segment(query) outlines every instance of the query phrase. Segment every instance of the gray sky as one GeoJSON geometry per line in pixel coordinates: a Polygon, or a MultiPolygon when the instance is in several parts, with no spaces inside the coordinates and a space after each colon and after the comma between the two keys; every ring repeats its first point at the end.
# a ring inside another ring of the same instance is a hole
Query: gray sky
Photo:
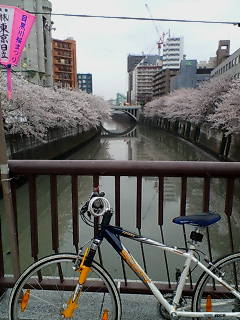
{"type": "MultiPolygon", "coordinates": [[[[230,52],[232,53],[240,47],[240,28],[236,26],[213,24],[156,22],[146,21],[136,21],[70,17],[52,16],[56,30],[52,32],[52,37],[62,39],[72,36],[77,43],[77,70],[81,73],[93,73],[93,93],[106,99],[115,98],[117,91],[126,94],[127,88],[127,54],[157,54],[157,43],[158,37],[155,24],[161,32],[167,32],[170,28],[171,36],[184,36],[184,49],[187,59],[208,60],[210,56],[215,56],[219,40],[231,40],[230,52]]],[[[69,0],[65,1],[59,0],[51,0],[53,8],[53,13],[63,13],[120,16],[144,17],[151,18],[145,6],[146,2],[154,18],[184,19],[199,20],[228,21],[240,21],[240,0],[122,0],[69,0]]]]}

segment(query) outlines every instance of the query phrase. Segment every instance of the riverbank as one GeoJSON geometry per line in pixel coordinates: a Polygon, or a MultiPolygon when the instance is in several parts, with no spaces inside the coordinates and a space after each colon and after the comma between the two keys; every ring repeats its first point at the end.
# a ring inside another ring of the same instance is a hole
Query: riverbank
{"type": "Polygon", "coordinates": [[[60,158],[64,156],[73,151],[81,145],[83,145],[87,143],[97,135],[99,134],[99,129],[91,129],[85,132],[80,131],[76,128],[68,130],[54,130],[50,132],[47,137],[45,142],[40,141],[32,138],[15,136],[7,137],[7,143],[8,147],[9,159],[39,159],[43,160],[60,158]]]}
{"type": "Polygon", "coordinates": [[[154,127],[170,133],[175,135],[191,143],[215,157],[220,161],[240,161],[240,134],[234,134],[226,136],[222,131],[214,129],[210,129],[207,125],[198,126],[189,122],[177,120],[171,121],[168,119],[159,117],[147,118],[142,117],[140,120],[141,123],[145,125],[154,127]]]}

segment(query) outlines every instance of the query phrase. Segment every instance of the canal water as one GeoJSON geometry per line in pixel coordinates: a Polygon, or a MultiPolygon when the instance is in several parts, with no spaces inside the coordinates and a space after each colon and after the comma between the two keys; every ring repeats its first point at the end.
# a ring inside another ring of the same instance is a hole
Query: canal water
{"type": "MultiPolygon", "coordinates": [[[[139,125],[123,136],[113,134],[114,130],[118,132],[126,130],[129,125],[118,119],[105,122],[104,126],[108,131],[97,137],[68,156],[67,159],[126,160],[177,161],[216,161],[210,156],[202,151],[183,140],[157,129],[139,125]]],[[[143,182],[142,223],[141,234],[161,242],[163,236],[166,243],[170,245],[185,246],[184,237],[181,226],[172,223],[172,219],[180,214],[181,179],[177,178],[166,178],[164,192],[164,226],[162,232],[157,222],[158,194],[158,178],[144,177],[143,182]]],[[[229,241],[227,223],[224,211],[225,183],[218,179],[214,179],[211,183],[211,190],[210,209],[219,212],[223,220],[210,228],[210,234],[213,257],[218,257],[229,252],[229,241]]],[[[49,177],[39,177],[37,181],[39,258],[51,253],[51,231],[50,208],[49,177]]],[[[65,176],[58,176],[58,196],[60,252],[74,252],[72,241],[71,196],[71,189],[70,178],[65,176]]],[[[19,234],[19,239],[22,270],[32,262],[30,240],[28,196],[28,185],[22,185],[17,192],[17,199],[19,234]]],[[[129,231],[140,232],[136,228],[136,177],[121,177],[121,226],[129,231]]],[[[166,271],[163,252],[158,249],[144,245],[144,249],[147,271],[152,278],[158,280],[166,280],[166,271]]],[[[203,180],[198,178],[192,178],[188,180],[187,197],[187,214],[202,213],[202,192],[203,180]]],[[[120,259],[111,249],[107,243],[103,243],[102,257],[104,265],[114,278],[124,278],[120,259]]],[[[79,204],[87,200],[92,188],[92,177],[85,176],[79,178],[79,204]]],[[[110,177],[100,177],[100,188],[106,195],[114,210],[114,179],[110,177]]],[[[233,222],[233,232],[237,250],[239,248],[239,233],[237,229],[239,222],[239,198],[236,196],[234,203],[233,222]]],[[[5,219],[2,214],[2,229],[4,241],[4,254],[6,269],[10,271],[10,256],[5,219]]],[[[132,252],[139,263],[143,264],[142,251],[139,243],[123,239],[124,245],[132,252]]],[[[80,245],[91,238],[94,231],[80,220],[80,245]]],[[[182,263],[181,258],[168,254],[167,259],[170,265],[170,275],[174,280],[175,268],[182,263]]],[[[206,236],[201,248],[208,254],[206,236]]],[[[134,275],[127,268],[127,273],[130,278],[135,279],[134,275]]],[[[191,226],[186,226],[187,237],[192,230],[191,226]]],[[[3,213],[3,204],[1,199],[0,209],[3,213]]]]}

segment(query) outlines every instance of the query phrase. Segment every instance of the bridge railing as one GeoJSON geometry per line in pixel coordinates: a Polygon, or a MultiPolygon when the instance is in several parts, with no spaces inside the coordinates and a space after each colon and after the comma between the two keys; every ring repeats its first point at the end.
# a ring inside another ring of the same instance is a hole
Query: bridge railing
{"type": "MultiPolygon", "coordinates": [[[[97,161],[73,160],[10,160],[9,165],[12,178],[24,178],[27,186],[28,200],[27,207],[29,218],[25,223],[29,223],[31,252],[33,261],[39,260],[39,224],[41,219],[37,205],[38,193],[37,178],[44,176],[49,176],[49,198],[44,201],[50,201],[51,241],[49,245],[49,250],[54,253],[59,251],[59,240],[62,236],[59,229],[59,221],[61,217],[61,208],[58,204],[58,176],[69,176],[71,193],[69,200],[71,204],[71,220],[72,244],[77,250],[79,245],[79,215],[78,211],[79,203],[79,182],[82,176],[91,176],[93,186],[98,184],[100,177],[109,176],[113,177],[114,182],[115,219],[114,223],[118,226],[121,224],[121,197],[122,193],[121,186],[121,177],[132,176],[136,178],[134,194],[135,194],[136,211],[128,214],[134,215],[136,227],[140,234],[144,223],[142,215],[143,187],[143,177],[156,177],[158,182],[157,187],[158,200],[157,211],[157,222],[159,226],[162,240],[164,243],[164,225],[167,213],[164,208],[166,179],[170,177],[180,178],[181,183],[179,203],[179,210],[175,215],[186,215],[188,181],[192,178],[198,178],[202,183],[202,188],[199,196],[202,200],[202,211],[209,211],[212,184],[212,179],[218,178],[226,187],[223,195],[224,203],[221,212],[226,216],[227,225],[223,227],[228,229],[228,238],[224,240],[229,243],[229,253],[240,249],[234,238],[233,227],[236,222],[233,212],[233,203],[238,201],[235,197],[240,175],[240,163],[206,162],[182,162],[174,161],[170,162],[150,161],[109,161],[101,160],[97,161]]],[[[0,230],[0,287],[12,287],[14,278],[9,277],[5,262],[6,258],[3,249],[3,235],[0,230]]],[[[145,286],[135,281],[127,281],[125,269],[123,265],[123,279],[120,283],[121,292],[147,293],[145,286]]],[[[16,179],[12,179],[11,183],[15,216],[14,224],[19,235],[19,220],[17,208],[17,202],[22,200],[18,194],[16,179]]],[[[169,264],[166,254],[160,268],[166,268],[167,280],[163,283],[158,284],[165,291],[173,291],[175,279],[171,279],[169,275],[169,264]]],[[[207,229],[206,235],[209,258],[213,257],[211,235],[207,229]]],[[[145,247],[141,246],[143,267],[148,263],[145,258],[145,247]]],[[[193,287],[192,280],[190,286],[184,290],[192,293],[193,287]]],[[[188,245],[184,228],[183,235],[186,247],[188,245]]]]}

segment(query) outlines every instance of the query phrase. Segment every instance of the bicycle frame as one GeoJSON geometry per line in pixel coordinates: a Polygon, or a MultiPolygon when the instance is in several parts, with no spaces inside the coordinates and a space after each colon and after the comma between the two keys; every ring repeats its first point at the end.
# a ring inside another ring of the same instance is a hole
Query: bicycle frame
{"type": "Polygon", "coordinates": [[[101,240],[97,239],[93,239],[94,245],[91,245],[96,249],[100,246],[102,239],[105,238],[118,253],[138,277],[150,290],[159,302],[169,313],[173,317],[178,317],[182,316],[187,317],[234,317],[240,318],[240,312],[236,313],[229,312],[225,313],[221,312],[194,312],[177,310],[178,308],[183,289],[187,279],[191,263],[194,262],[204,271],[230,291],[233,295],[240,299],[240,293],[229,285],[220,277],[214,273],[197,259],[194,255],[195,244],[191,244],[187,252],[181,250],[176,247],[170,247],[152,239],[141,236],[135,233],[130,232],[119,227],[108,225],[101,230],[101,240]],[[186,258],[184,264],[183,269],[175,293],[172,305],[168,302],[160,291],[134,258],[123,245],[120,239],[120,236],[157,247],[162,250],[170,252],[177,255],[180,255],[186,258]]]}

